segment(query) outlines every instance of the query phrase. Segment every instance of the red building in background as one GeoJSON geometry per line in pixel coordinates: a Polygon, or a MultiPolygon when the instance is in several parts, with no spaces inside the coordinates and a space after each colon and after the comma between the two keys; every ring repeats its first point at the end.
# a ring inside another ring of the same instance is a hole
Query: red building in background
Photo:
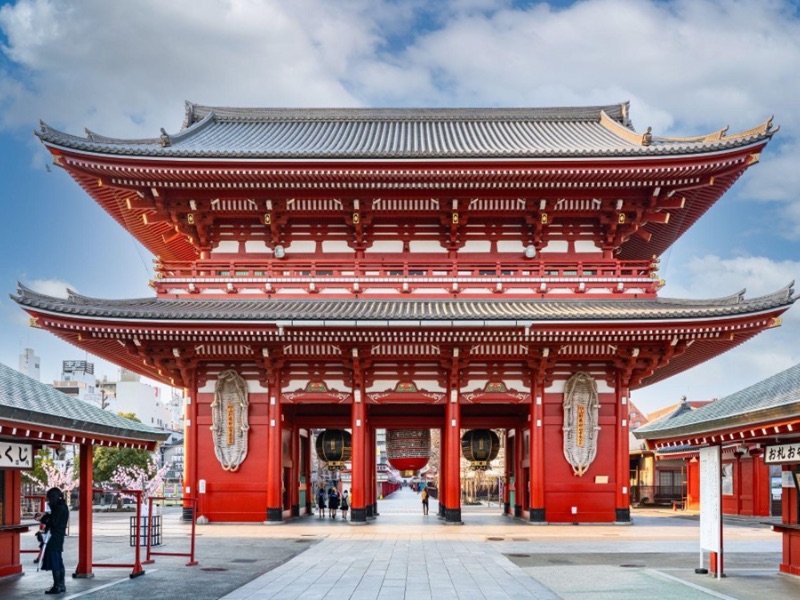
{"type": "Polygon", "coordinates": [[[633,390],[697,365],[776,325],[793,300],[790,287],[753,300],[738,294],[710,301],[659,298],[658,258],[755,162],[774,132],[770,121],[738,135],[721,130],[693,138],[662,138],[633,131],[626,103],[599,107],[524,109],[273,109],[215,108],[188,104],[183,129],[151,139],[123,140],[91,133],[79,138],[43,125],[38,135],[61,167],[112,217],[156,256],[153,298],[104,300],[71,293],[67,299],[48,297],[21,286],[15,298],[40,326],[92,353],[186,391],[186,494],[201,493],[200,513],[213,521],[280,521],[310,510],[310,429],[345,428],[352,432],[351,519],[361,523],[375,514],[374,430],[440,429],[442,438],[439,501],[445,523],[461,522],[459,463],[461,431],[475,428],[508,430],[508,481],[514,481],[513,514],[537,522],[612,522],[629,520],[628,400],[633,390]]]}

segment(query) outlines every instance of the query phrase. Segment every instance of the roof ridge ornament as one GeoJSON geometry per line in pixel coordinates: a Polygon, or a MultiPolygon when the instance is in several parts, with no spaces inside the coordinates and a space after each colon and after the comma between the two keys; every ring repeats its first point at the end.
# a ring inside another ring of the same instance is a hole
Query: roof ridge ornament
{"type": "Polygon", "coordinates": [[[159,139],[161,147],[171,147],[171,142],[169,134],[168,135],[166,131],[163,127],[159,129],[161,134],[159,139]]]}
{"type": "Polygon", "coordinates": [[[652,127],[649,126],[646,131],[642,134],[641,143],[642,146],[651,146],[653,139],[652,131],[652,127]]]}

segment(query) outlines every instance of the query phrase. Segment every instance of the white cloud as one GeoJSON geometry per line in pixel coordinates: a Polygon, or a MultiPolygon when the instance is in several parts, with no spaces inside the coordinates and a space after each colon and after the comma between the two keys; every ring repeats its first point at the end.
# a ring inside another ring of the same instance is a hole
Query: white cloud
{"type": "Polygon", "coordinates": [[[78,291],[71,285],[64,281],[56,279],[51,279],[43,280],[35,279],[27,282],[26,285],[31,289],[42,294],[65,299],[68,297],[67,290],[78,291]]]}

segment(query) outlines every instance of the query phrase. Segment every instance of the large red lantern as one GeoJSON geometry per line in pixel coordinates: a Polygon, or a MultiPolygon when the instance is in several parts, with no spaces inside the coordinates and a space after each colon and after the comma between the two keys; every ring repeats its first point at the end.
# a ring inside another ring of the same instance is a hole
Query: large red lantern
{"type": "Polygon", "coordinates": [[[496,458],[498,454],[500,445],[499,437],[494,431],[486,429],[468,430],[462,437],[461,442],[463,456],[470,462],[470,467],[474,470],[488,470],[490,467],[490,462],[496,458]]]}
{"type": "Polygon", "coordinates": [[[430,458],[431,440],[430,429],[421,430],[387,430],[386,437],[387,456],[391,465],[400,471],[416,471],[426,466],[430,458]]]}
{"type": "Polygon", "coordinates": [[[327,463],[327,469],[332,470],[341,469],[345,467],[345,463],[351,459],[352,449],[351,433],[347,430],[331,429],[326,429],[318,434],[316,441],[316,452],[319,459],[327,463]]]}

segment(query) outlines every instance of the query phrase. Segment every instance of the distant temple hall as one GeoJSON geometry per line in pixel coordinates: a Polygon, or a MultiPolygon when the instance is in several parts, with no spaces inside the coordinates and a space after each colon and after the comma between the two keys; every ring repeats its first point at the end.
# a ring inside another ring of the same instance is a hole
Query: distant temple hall
{"type": "Polygon", "coordinates": [[[793,300],[791,286],[756,299],[737,294],[710,300],[660,299],[659,257],[695,223],[758,158],[775,131],[770,121],[736,135],[723,129],[698,137],[666,138],[634,131],[626,103],[599,107],[512,109],[275,109],[219,108],[188,104],[182,130],[151,139],[123,140],[92,133],[80,138],[43,126],[38,134],[54,158],[93,199],[157,258],[152,298],[107,301],[71,293],[67,299],[46,296],[21,286],[15,298],[40,327],[99,357],[186,391],[185,494],[202,492],[198,513],[212,521],[280,521],[310,512],[314,496],[310,478],[311,429],[350,430],[352,520],[365,521],[376,513],[375,432],[379,428],[391,431],[438,429],[441,435],[439,507],[445,523],[461,522],[460,458],[462,434],[500,428],[507,432],[505,512],[538,523],[630,521],[628,407],[634,390],[696,366],[779,324],[793,300]]]}

